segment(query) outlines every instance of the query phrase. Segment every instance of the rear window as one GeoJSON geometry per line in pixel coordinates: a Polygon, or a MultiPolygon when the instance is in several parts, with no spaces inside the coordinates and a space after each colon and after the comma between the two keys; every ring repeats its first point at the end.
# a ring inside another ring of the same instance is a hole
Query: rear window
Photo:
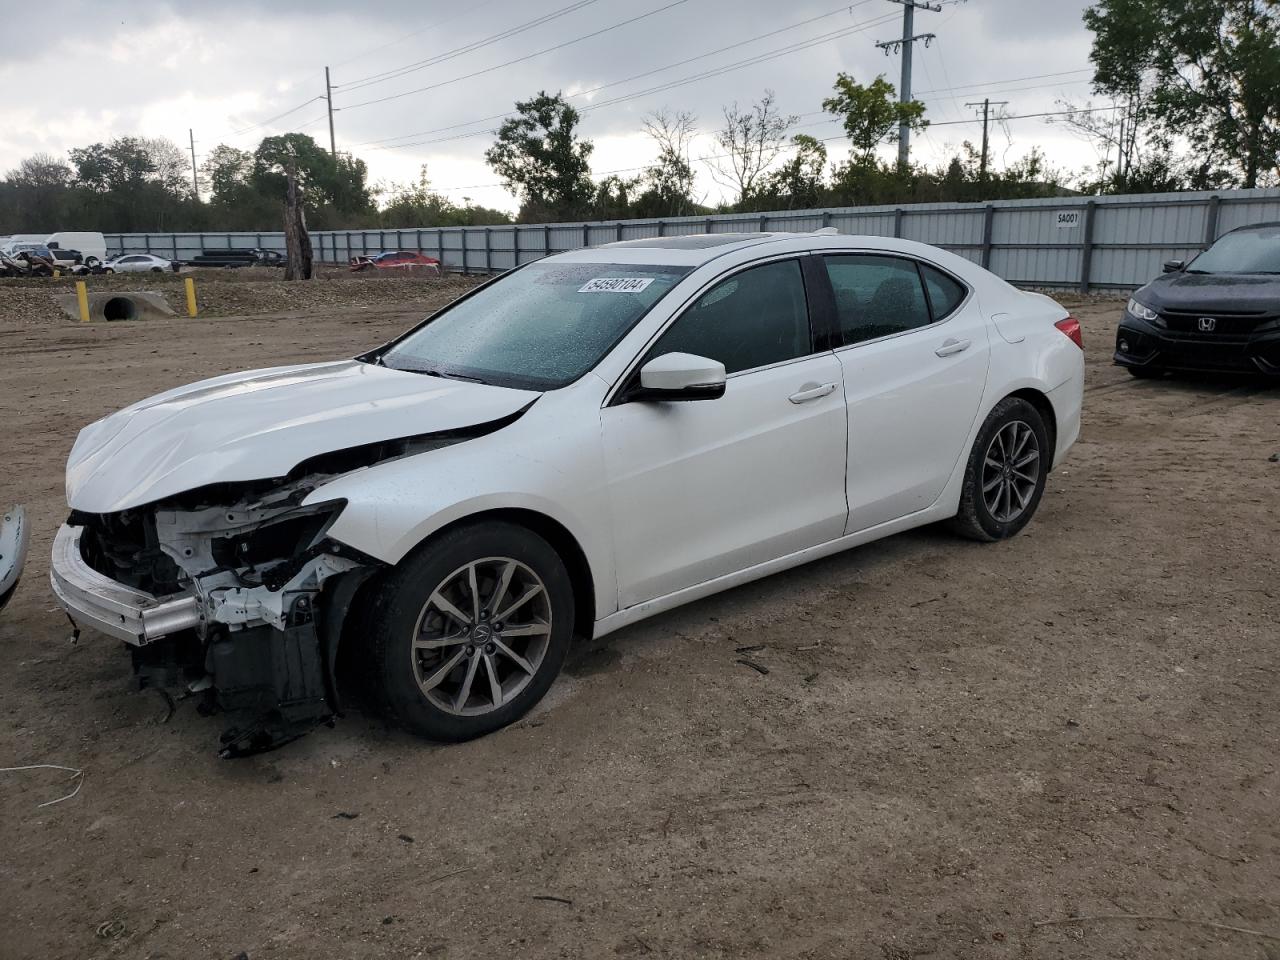
{"type": "Polygon", "coordinates": [[[940,320],[951,315],[965,298],[967,292],[965,287],[953,278],[937,269],[921,263],[920,267],[925,281],[934,320],[940,320]]]}

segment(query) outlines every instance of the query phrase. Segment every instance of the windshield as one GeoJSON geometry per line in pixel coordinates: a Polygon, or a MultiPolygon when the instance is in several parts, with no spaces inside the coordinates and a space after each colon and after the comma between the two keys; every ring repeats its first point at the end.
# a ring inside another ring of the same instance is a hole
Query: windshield
{"type": "Polygon", "coordinates": [[[1265,228],[1245,230],[1228,234],[1220,238],[1206,251],[1194,259],[1187,269],[1189,273],[1270,274],[1280,274],[1280,225],[1265,228]]]}
{"type": "Polygon", "coordinates": [[[543,262],[531,264],[505,276],[444,311],[383,353],[379,359],[387,367],[521,388],[554,389],[574,381],[596,365],[618,341],[690,268],[628,264],[543,262]]]}

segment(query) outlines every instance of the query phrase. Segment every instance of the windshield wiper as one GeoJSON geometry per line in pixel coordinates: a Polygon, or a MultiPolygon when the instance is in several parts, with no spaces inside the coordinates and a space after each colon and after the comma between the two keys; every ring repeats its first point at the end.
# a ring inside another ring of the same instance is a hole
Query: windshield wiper
{"type": "Polygon", "coordinates": [[[409,366],[401,369],[411,372],[444,379],[452,379],[461,380],[485,384],[485,380],[481,378],[453,372],[448,372],[434,368],[409,366]]]}

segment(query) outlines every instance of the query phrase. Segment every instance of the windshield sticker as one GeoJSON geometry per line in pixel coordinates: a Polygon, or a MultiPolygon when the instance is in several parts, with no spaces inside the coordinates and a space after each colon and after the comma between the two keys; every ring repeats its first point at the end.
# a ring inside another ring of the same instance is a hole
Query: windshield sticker
{"type": "Polygon", "coordinates": [[[583,293],[607,292],[628,293],[638,293],[643,291],[653,282],[653,278],[631,277],[604,277],[591,279],[577,291],[583,293]]]}

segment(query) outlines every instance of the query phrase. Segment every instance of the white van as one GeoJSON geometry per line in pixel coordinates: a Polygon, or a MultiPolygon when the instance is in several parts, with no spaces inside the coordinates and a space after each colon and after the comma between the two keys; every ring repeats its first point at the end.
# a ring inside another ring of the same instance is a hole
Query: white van
{"type": "Polygon", "coordinates": [[[63,250],[77,250],[82,256],[83,262],[88,266],[99,264],[107,259],[105,238],[101,232],[56,232],[44,238],[45,245],[63,250]]]}

